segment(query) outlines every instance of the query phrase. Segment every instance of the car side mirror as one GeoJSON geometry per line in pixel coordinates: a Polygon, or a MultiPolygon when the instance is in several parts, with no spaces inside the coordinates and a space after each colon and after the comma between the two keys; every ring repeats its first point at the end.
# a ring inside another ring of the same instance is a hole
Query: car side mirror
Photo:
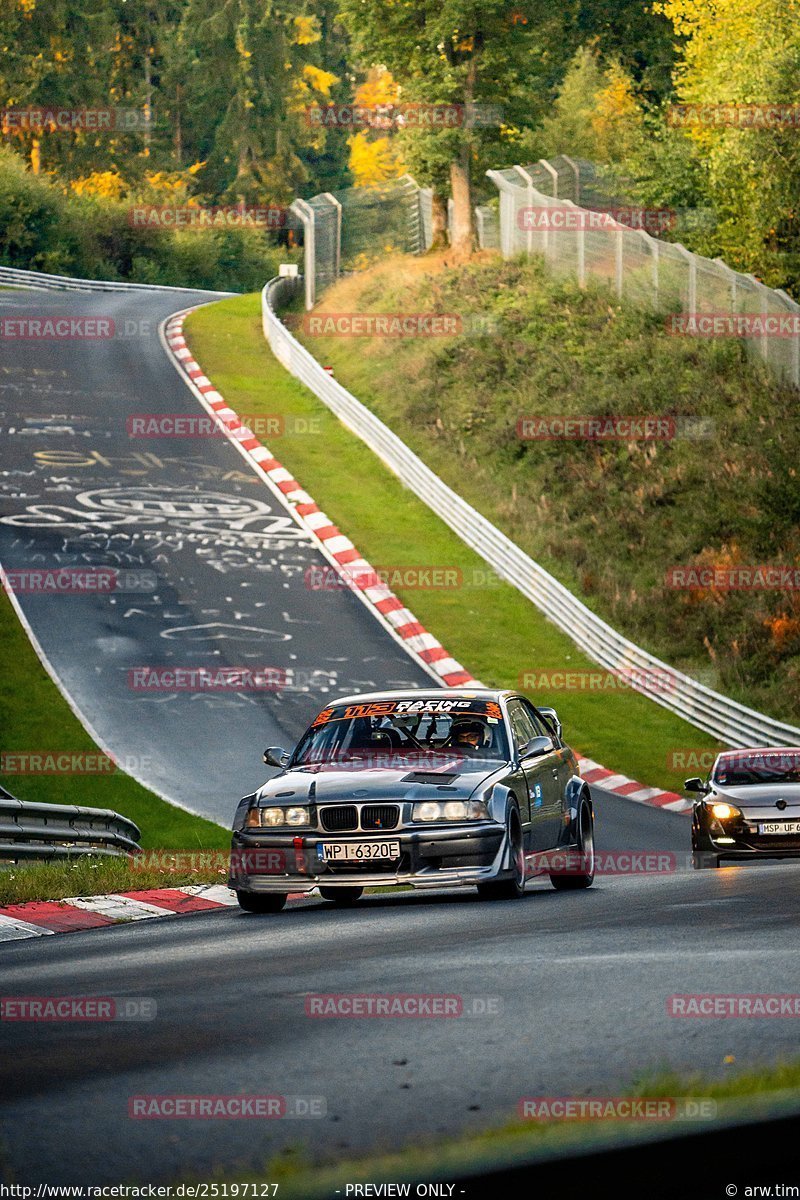
{"type": "Polygon", "coordinates": [[[548,753],[555,749],[555,744],[552,738],[547,736],[539,736],[532,738],[523,751],[521,756],[524,760],[533,757],[538,757],[548,753]]]}
{"type": "Polygon", "coordinates": [[[705,795],[710,791],[709,786],[700,777],[693,777],[686,780],[684,784],[685,791],[689,792],[693,792],[705,795]]]}
{"type": "Polygon", "coordinates": [[[282,768],[288,764],[290,757],[290,753],[280,747],[269,747],[264,751],[263,760],[266,765],[282,768]]]}
{"type": "Polygon", "coordinates": [[[554,708],[550,707],[541,707],[537,710],[545,719],[555,731],[557,737],[559,741],[563,740],[562,725],[554,708]]]}

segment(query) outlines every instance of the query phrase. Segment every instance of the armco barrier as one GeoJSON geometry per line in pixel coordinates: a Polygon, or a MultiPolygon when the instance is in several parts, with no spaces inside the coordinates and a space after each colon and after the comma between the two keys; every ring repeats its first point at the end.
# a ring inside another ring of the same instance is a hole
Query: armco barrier
{"type": "Polygon", "coordinates": [[[592,660],[629,681],[632,687],[729,746],[800,745],[800,729],[775,720],[715,692],[659,660],[615,631],[441,480],[391,430],[330,375],[291,334],[277,315],[276,307],[294,294],[295,280],[273,279],[262,291],[262,321],[264,333],[276,357],[288,371],[300,380],[411,489],[504,579],[513,585],[576,643],[592,660]]]}
{"type": "Polygon", "coordinates": [[[68,858],[83,855],[122,856],[139,852],[140,831],[132,821],[110,810],[64,805],[21,801],[0,787],[0,860],[13,861],[40,859],[68,858]]]}
{"type": "MultiPolygon", "coordinates": [[[[141,291],[162,291],[186,294],[205,290],[121,281],[106,281],[78,279],[57,275],[0,266],[0,285],[37,290],[90,292],[97,291],[116,291],[120,292],[141,291]]],[[[229,292],[211,291],[207,294],[223,297],[238,294],[229,292]]]]}

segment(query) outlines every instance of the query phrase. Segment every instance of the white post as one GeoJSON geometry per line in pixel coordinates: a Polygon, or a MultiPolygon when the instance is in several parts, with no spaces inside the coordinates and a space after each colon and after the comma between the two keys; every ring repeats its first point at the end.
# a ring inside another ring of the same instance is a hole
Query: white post
{"type": "MultiPolygon", "coordinates": [[[[581,288],[585,288],[586,280],[585,251],[585,227],[582,220],[579,219],[578,229],[576,231],[577,267],[578,283],[581,288]]],[[[570,209],[580,214],[584,212],[581,208],[569,200],[564,200],[564,204],[570,209]]]]}
{"type": "Polygon", "coordinates": [[[688,263],[688,312],[693,315],[697,313],[697,283],[696,260],[695,255],[680,243],[674,243],[675,248],[684,256],[688,263]]]}
{"type": "Polygon", "coordinates": [[[553,197],[558,199],[558,174],[555,168],[547,160],[541,159],[538,161],[550,175],[553,183],[553,197]]]}
{"type": "Polygon", "coordinates": [[[306,310],[311,310],[315,302],[315,280],[316,266],[315,243],[315,220],[313,208],[304,200],[296,199],[290,207],[290,211],[294,211],[301,221],[304,228],[304,270],[305,304],[306,310]]]}
{"type": "Polygon", "coordinates": [[[337,219],[336,244],[335,251],[334,278],[337,280],[340,274],[341,258],[342,211],[342,205],[334,195],[330,192],[326,192],[321,194],[329,203],[335,207],[337,219]]]}
{"type": "Polygon", "coordinates": [[[570,157],[566,155],[561,155],[562,159],[573,169],[575,176],[575,203],[580,205],[581,199],[581,179],[580,168],[576,162],[570,157]]]}
{"type": "MultiPolygon", "coordinates": [[[[533,198],[534,184],[531,176],[521,165],[515,165],[514,170],[518,173],[525,183],[528,191],[528,214],[530,218],[533,207],[533,198]]],[[[526,253],[530,259],[533,249],[533,229],[530,222],[527,230],[526,249],[526,253]]],[[[548,232],[546,227],[544,234],[545,255],[547,253],[548,237],[548,232]]]]}
{"type": "MultiPolygon", "coordinates": [[[[791,336],[791,352],[790,377],[792,384],[796,387],[800,386],[800,328],[791,336]]],[[[800,323],[800,307],[784,289],[776,289],[777,293],[786,304],[796,323],[800,323]]]]}

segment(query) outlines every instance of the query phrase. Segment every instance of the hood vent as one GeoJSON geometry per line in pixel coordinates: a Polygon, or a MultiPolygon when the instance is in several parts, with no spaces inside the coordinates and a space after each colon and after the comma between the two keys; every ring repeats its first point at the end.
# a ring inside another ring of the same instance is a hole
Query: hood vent
{"type": "Polygon", "coordinates": [[[453,783],[458,777],[458,775],[433,772],[419,771],[415,771],[404,777],[400,782],[407,783],[441,785],[448,785],[453,783]]]}

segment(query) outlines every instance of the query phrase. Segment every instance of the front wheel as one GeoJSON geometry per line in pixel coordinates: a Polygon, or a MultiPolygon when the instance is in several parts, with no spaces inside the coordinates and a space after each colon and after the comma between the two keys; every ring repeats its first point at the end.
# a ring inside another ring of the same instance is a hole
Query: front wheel
{"type": "Polygon", "coordinates": [[[593,884],[595,874],[594,827],[591,811],[587,803],[583,803],[579,814],[577,853],[582,871],[566,874],[550,873],[551,884],[557,890],[575,890],[588,888],[593,884]]]}
{"type": "Polygon", "coordinates": [[[345,907],[353,904],[359,900],[363,893],[364,888],[355,886],[353,887],[320,887],[319,890],[320,895],[324,900],[329,901],[339,907],[345,907]]]}
{"type": "Polygon", "coordinates": [[[243,910],[252,913],[276,913],[281,911],[285,906],[288,894],[280,893],[260,893],[238,890],[236,894],[239,905],[243,910]]]}
{"type": "Polygon", "coordinates": [[[477,885],[478,895],[483,900],[520,899],[525,893],[525,863],[522,830],[518,813],[514,808],[508,819],[507,835],[513,873],[510,878],[485,882],[477,885]]]}

